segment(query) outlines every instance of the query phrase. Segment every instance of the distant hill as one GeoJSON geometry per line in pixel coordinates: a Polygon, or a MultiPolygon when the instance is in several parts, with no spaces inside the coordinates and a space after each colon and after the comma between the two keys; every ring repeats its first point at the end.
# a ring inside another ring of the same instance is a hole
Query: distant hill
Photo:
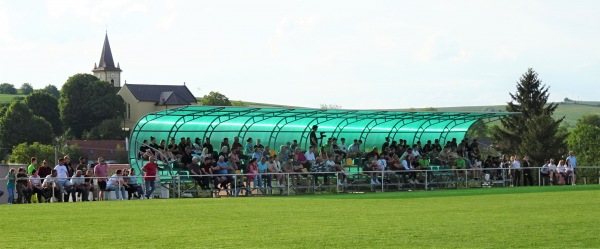
{"type": "MultiPolygon", "coordinates": [[[[560,102],[554,114],[555,118],[565,117],[563,124],[570,126],[574,126],[579,118],[584,115],[593,114],[600,115],[600,101],[568,101],[566,102],[560,102]]],[[[506,111],[504,105],[496,105],[494,106],[472,106],[450,107],[433,107],[433,108],[443,112],[502,112],[506,111]]],[[[273,104],[250,102],[241,101],[249,107],[270,107],[293,108],[299,108],[296,106],[290,106],[273,104]]],[[[416,111],[425,109],[427,108],[419,109],[409,108],[411,109],[396,109],[394,110],[411,111],[416,111]]]]}
{"type": "MultiPolygon", "coordinates": [[[[565,117],[563,123],[570,126],[574,126],[579,118],[584,115],[593,114],[600,115],[600,101],[571,101],[569,102],[562,102],[558,103],[559,105],[554,113],[555,118],[565,117]]],[[[462,107],[445,107],[435,108],[439,111],[446,112],[488,112],[505,111],[505,106],[466,106],[462,107]]]]}

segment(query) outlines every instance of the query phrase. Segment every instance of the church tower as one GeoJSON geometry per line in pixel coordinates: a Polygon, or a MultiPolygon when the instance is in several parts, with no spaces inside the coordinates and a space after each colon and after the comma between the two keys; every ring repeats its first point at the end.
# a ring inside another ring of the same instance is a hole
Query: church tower
{"type": "Polygon", "coordinates": [[[101,80],[111,83],[114,87],[119,88],[121,87],[120,80],[121,79],[120,75],[122,71],[119,64],[115,67],[115,66],[107,35],[106,33],[100,60],[99,63],[94,65],[94,69],[92,70],[93,74],[101,80]]]}

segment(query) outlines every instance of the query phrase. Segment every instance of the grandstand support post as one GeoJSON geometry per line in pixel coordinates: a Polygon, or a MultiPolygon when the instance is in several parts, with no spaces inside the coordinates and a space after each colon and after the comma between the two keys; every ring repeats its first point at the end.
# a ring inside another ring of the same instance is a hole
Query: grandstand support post
{"type": "Polygon", "coordinates": [[[542,185],[541,182],[542,184],[541,177],[541,173],[539,169],[538,172],[538,186],[542,186],[542,185]]]}
{"type": "Polygon", "coordinates": [[[288,173],[286,173],[286,177],[287,181],[286,180],[287,185],[286,183],[287,187],[287,194],[289,197],[290,193],[290,174],[288,173]]]}
{"type": "Polygon", "coordinates": [[[177,190],[178,192],[177,197],[180,198],[181,198],[181,179],[180,175],[177,175],[178,185],[177,184],[178,188],[177,186],[178,190],[177,190]]]}
{"type": "Polygon", "coordinates": [[[428,173],[427,175],[428,171],[426,169],[425,171],[425,190],[428,190],[428,179],[429,181],[428,177],[428,173]]]}
{"type": "Polygon", "coordinates": [[[468,173],[467,169],[464,170],[465,176],[465,188],[468,188],[468,173]]]}
{"type": "Polygon", "coordinates": [[[385,177],[385,172],[383,168],[381,169],[382,173],[381,176],[382,174],[381,185],[381,191],[384,192],[384,188],[385,180],[384,181],[385,177]]]}
{"type": "Polygon", "coordinates": [[[237,197],[237,175],[235,175],[233,176],[234,180],[234,187],[233,191],[234,197],[237,197]]]}

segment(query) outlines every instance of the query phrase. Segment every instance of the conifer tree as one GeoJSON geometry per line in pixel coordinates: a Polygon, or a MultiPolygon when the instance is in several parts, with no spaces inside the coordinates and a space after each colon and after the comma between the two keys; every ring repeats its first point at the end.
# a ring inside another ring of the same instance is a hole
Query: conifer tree
{"type": "Polygon", "coordinates": [[[552,157],[556,157],[560,155],[560,149],[564,147],[565,135],[557,135],[558,128],[564,117],[557,120],[551,117],[559,104],[553,103],[547,104],[549,96],[548,92],[549,88],[538,79],[538,75],[534,70],[530,68],[521,77],[516,86],[517,90],[516,93],[510,93],[511,101],[507,103],[506,111],[511,112],[519,112],[519,115],[511,115],[501,118],[501,127],[496,126],[492,132],[494,139],[502,144],[505,153],[517,153],[521,155],[529,155],[534,162],[540,163],[545,159],[552,157]]]}

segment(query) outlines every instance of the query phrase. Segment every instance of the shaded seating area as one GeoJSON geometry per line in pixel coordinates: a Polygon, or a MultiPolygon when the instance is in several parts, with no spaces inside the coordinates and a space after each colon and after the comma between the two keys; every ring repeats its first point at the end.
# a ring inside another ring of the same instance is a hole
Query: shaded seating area
{"type": "MultiPolygon", "coordinates": [[[[294,141],[295,146],[306,152],[311,144],[310,140],[312,127],[318,127],[318,149],[325,144],[325,139],[333,138],[337,140],[344,138],[348,141],[358,140],[362,142],[357,149],[363,154],[378,146],[387,138],[393,140],[405,140],[409,145],[419,141],[438,140],[443,144],[453,139],[461,140],[471,125],[479,120],[491,122],[502,116],[516,114],[504,112],[416,112],[376,110],[357,110],[290,108],[261,108],[239,107],[187,106],[148,114],[140,119],[132,130],[129,142],[129,159],[131,167],[140,169],[145,162],[138,158],[138,149],[144,140],[148,140],[152,137],[168,141],[172,139],[179,141],[210,138],[210,147],[215,149],[209,154],[218,155],[220,148],[224,146],[231,148],[231,144],[224,142],[236,139],[245,147],[245,141],[261,139],[261,146],[268,147],[263,156],[270,157],[277,156],[280,147],[294,141]]],[[[271,190],[276,191],[281,188],[264,188],[269,182],[256,183],[236,178],[234,186],[219,186],[217,190],[203,190],[198,187],[197,183],[185,168],[176,168],[181,163],[175,162],[165,162],[166,166],[160,172],[162,185],[176,186],[191,194],[204,191],[221,192],[225,189],[226,194],[235,195],[240,193],[261,194],[271,190]],[[234,187],[241,190],[235,194],[230,190],[234,187]],[[186,186],[180,186],[173,181],[184,182],[186,186]]],[[[343,158],[339,164],[345,168],[352,186],[357,187],[361,186],[370,187],[369,176],[362,172],[362,164],[357,158],[343,158]]],[[[314,179],[308,179],[303,175],[303,181],[311,181],[313,184],[303,184],[292,186],[296,189],[312,189],[330,187],[324,178],[325,174],[320,174],[314,179]]],[[[240,159],[238,171],[244,175],[248,173],[244,170],[252,156],[247,149],[243,148],[238,151],[240,159]]],[[[401,177],[380,177],[382,181],[388,181],[389,188],[395,186],[399,189],[406,187],[405,180],[401,177]]],[[[330,181],[334,183],[337,179],[337,174],[326,174],[330,181]]],[[[444,176],[443,170],[439,169],[433,176],[444,176]]],[[[343,146],[351,147],[351,142],[343,146]]],[[[350,184],[342,190],[349,189],[350,184]]],[[[443,182],[436,179],[432,181],[443,182]]]]}

